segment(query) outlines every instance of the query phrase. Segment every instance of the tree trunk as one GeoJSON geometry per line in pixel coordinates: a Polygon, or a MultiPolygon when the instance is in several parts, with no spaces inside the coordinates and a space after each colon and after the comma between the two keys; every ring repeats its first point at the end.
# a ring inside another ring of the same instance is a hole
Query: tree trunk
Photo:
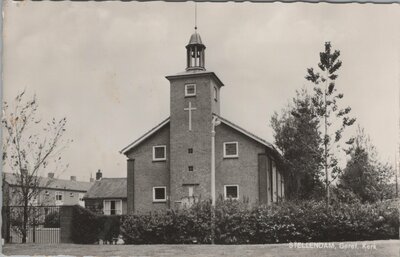
{"type": "Polygon", "coordinates": [[[28,205],[27,201],[24,201],[23,212],[23,218],[22,235],[22,243],[26,243],[27,239],[27,227],[29,215],[28,214],[28,205]]]}

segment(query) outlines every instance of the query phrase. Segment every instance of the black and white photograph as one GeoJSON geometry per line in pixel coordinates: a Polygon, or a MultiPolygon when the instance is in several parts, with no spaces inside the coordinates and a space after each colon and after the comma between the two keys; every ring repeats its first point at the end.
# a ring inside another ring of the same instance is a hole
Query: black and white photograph
{"type": "Polygon", "coordinates": [[[2,97],[2,209],[1,214],[2,254],[9,256],[278,256],[380,256],[398,256],[400,251],[399,231],[400,95],[400,4],[348,3],[344,4],[295,2],[291,3],[119,1],[72,2],[68,1],[7,1],[3,2],[2,97]]]}

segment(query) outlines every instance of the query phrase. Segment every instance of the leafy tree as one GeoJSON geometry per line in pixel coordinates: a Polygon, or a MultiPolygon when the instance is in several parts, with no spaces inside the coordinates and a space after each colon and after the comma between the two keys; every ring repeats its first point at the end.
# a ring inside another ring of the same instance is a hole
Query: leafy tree
{"type": "Polygon", "coordinates": [[[288,186],[286,191],[289,198],[294,199],[305,199],[314,198],[320,196],[323,187],[320,181],[320,177],[322,158],[322,149],[320,148],[321,142],[318,121],[316,111],[312,103],[312,98],[304,88],[300,91],[296,91],[296,96],[293,101],[287,108],[283,109],[279,116],[276,111],[271,119],[271,125],[274,130],[274,136],[276,145],[282,153],[286,164],[288,186]]]}
{"type": "Polygon", "coordinates": [[[41,182],[41,171],[47,168],[51,168],[52,172],[68,167],[61,165],[61,155],[62,151],[68,144],[69,140],[63,142],[62,137],[65,131],[66,123],[66,117],[59,120],[53,119],[42,126],[42,121],[37,115],[38,104],[35,96],[28,100],[24,100],[25,90],[15,98],[14,103],[10,105],[6,100],[3,105],[3,113],[2,122],[4,134],[3,141],[3,165],[7,164],[7,166],[13,175],[18,189],[7,195],[11,198],[12,204],[22,206],[20,229],[22,236],[22,242],[26,243],[27,227],[31,213],[34,208],[31,207],[43,187],[47,186],[41,182]]]}
{"type": "Polygon", "coordinates": [[[348,151],[350,157],[344,170],[343,174],[340,175],[338,187],[351,191],[354,194],[363,202],[373,202],[394,197],[394,191],[392,185],[394,173],[393,169],[390,164],[378,162],[377,151],[371,142],[369,137],[362,128],[358,127],[357,134],[354,141],[348,151]]]}
{"type": "MultiPolygon", "coordinates": [[[[322,137],[322,144],[324,151],[323,158],[324,162],[324,166],[326,193],[326,201],[329,205],[330,197],[330,193],[329,186],[338,176],[342,171],[338,164],[338,159],[335,151],[340,150],[340,143],[342,138],[342,134],[344,130],[355,122],[355,118],[349,118],[351,107],[339,108],[338,101],[343,98],[343,94],[337,92],[336,84],[337,74],[342,65],[342,61],[339,59],[340,55],[340,51],[336,50],[332,51],[332,47],[330,42],[326,42],[324,51],[320,53],[320,61],[318,64],[319,71],[316,71],[312,68],[307,69],[306,79],[313,83],[314,87],[314,94],[312,97],[312,103],[316,111],[317,116],[323,129],[322,137]]],[[[353,139],[350,139],[346,144],[351,144],[353,139]]]]}

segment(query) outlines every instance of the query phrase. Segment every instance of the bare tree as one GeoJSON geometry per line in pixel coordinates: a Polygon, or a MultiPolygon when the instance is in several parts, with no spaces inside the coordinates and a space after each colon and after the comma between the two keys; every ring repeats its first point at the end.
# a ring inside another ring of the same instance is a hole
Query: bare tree
{"type": "Polygon", "coordinates": [[[68,165],[61,165],[61,155],[62,151],[68,144],[71,140],[63,140],[62,137],[65,131],[67,121],[65,117],[58,120],[54,118],[45,124],[38,116],[37,110],[38,106],[37,100],[35,95],[30,99],[24,100],[25,90],[15,98],[15,100],[11,105],[5,101],[3,105],[3,114],[2,121],[4,134],[3,139],[3,166],[7,165],[5,168],[10,170],[14,177],[14,182],[18,190],[14,190],[12,196],[8,195],[12,200],[13,204],[21,206],[22,210],[22,219],[20,223],[20,230],[22,237],[22,242],[25,243],[27,236],[27,227],[33,199],[36,199],[42,188],[49,185],[44,185],[41,179],[40,173],[47,168],[51,168],[53,173],[58,170],[67,168],[68,165]]]}

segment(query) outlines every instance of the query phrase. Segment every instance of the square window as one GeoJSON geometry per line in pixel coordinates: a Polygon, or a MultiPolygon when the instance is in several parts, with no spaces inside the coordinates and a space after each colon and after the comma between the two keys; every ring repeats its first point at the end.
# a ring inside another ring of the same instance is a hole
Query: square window
{"type": "Polygon", "coordinates": [[[239,186],[237,185],[225,185],[224,188],[225,199],[235,199],[235,200],[239,199],[239,186]]]}
{"type": "Polygon", "coordinates": [[[153,187],[153,202],[165,202],[166,200],[166,187],[153,187]]]}
{"type": "Polygon", "coordinates": [[[194,167],[192,166],[188,166],[188,171],[193,171],[194,169],[194,167]]]}
{"type": "Polygon", "coordinates": [[[153,161],[161,161],[166,160],[166,146],[164,145],[160,145],[162,146],[153,146],[153,161]]]}
{"type": "Polygon", "coordinates": [[[238,157],[238,142],[225,142],[223,146],[224,146],[223,148],[224,158],[234,158],[238,157]]]}
{"type": "Polygon", "coordinates": [[[193,148],[188,148],[188,153],[191,154],[193,153],[193,148]]]}
{"type": "Polygon", "coordinates": [[[195,96],[196,94],[196,84],[186,84],[185,87],[185,96],[195,96]]]}

